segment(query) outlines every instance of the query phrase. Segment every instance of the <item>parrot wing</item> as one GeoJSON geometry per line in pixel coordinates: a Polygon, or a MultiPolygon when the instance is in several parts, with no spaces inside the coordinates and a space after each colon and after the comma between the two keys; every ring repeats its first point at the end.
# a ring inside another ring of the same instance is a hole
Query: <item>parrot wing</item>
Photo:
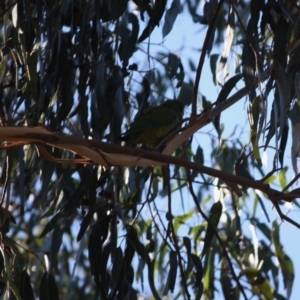
{"type": "Polygon", "coordinates": [[[131,125],[129,130],[123,135],[122,139],[128,142],[125,145],[132,146],[139,143],[144,144],[151,147],[155,147],[159,142],[177,122],[181,119],[183,110],[183,106],[180,105],[181,109],[180,115],[176,110],[172,110],[173,107],[170,102],[179,102],[175,100],[168,100],[161,105],[157,107],[152,107],[148,109],[144,112],[136,117],[134,121],[131,125]]]}

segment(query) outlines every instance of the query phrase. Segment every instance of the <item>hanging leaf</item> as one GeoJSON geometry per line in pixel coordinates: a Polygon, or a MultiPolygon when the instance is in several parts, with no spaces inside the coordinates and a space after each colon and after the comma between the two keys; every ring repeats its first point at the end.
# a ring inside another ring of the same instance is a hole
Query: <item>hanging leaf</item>
{"type": "Polygon", "coordinates": [[[261,111],[261,101],[262,101],[260,97],[255,97],[251,105],[249,105],[248,113],[248,117],[251,130],[251,141],[253,149],[253,154],[259,166],[262,166],[262,163],[260,155],[258,141],[259,143],[259,137],[260,133],[258,131],[258,124],[259,118],[261,111]]]}
{"type": "Polygon", "coordinates": [[[193,88],[191,84],[186,82],[181,82],[180,90],[179,94],[177,98],[177,100],[181,102],[185,105],[190,105],[192,100],[192,90],[193,88]]]}
{"type": "Polygon", "coordinates": [[[120,290],[121,288],[121,284],[123,284],[124,276],[123,278],[121,277],[125,274],[122,274],[123,263],[127,263],[124,260],[122,249],[119,246],[115,251],[112,263],[113,264],[112,268],[111,275],[113,279],[112,289],[115,290],[120,290]]]}
{"type": "Polygon", "coordinates": [[[268,222],[270,222],[270,220],[266,207],[265,207],[263,199],[257,194],[259,193],[256,193],[256,196],[260,205],[261,205],[261,207],[266,217],[268,222]]]}
{"type": "Polygon", "coordinates": [[[53,217],[51,219],[46,225],[44,229],[41,234],[40,233],[39,239],[43,238],[45,235],[53,230],[58,221],[61,216],[60,213],[58,213],[53,217]]]}
{"type": "Polygon", "coordinates": [[[249,268],[245,270],[244,269],[244,273],[247,277],[252,283],[252,292],[257,295],[263,295],[265,300],[266,299],[273,299],[273,293],[274,293],[270,284],[268,280],[264,277],[260,271],[254,268],[249,268]]]}
{"type": "Polygon", "coordinates": [[[217,84],[217,77],[216,73],[217,75],[216,68],[217,62],[220,55],[218,54],[211,54],[210,57],[210,66],[212,74],[213,81],[216,86],[217,84]]]}
{"type": "Polygon", "coordinates": [[[139,28],[139,23],[137,18],[135,14],[129,12],[128,17],[128,22],[132,25],[132,29],[129,35],[123,35],[121,43],[119,48],[118,51],[120,58],[123,63],[123,68],[126,68],[128,64],[129,59],[131,58],[133,54],[136,50],[136,45],[138,36],[139,28]]]}
{"type": "Polygon", "coordinates": [[[282,273],[284,284],[284,286],[287,292],[287,297],[289,298],[291,294],[293,286],[294,278],[295,277],[294,268],[293,264],[290,258],[285,254],[283,249],[284,249],[280,242],[279,235],[279,227],[276,221],[274,221],[273,224],[272,237],[272,241],[274,245],[275,249],[275,253],[278,260],[282,273]]]}
{"type": "MultiPolygon", "coordinates": [[[[221,92],[220,92],[216,101],[217,104],[222,102],[226,100],[232,90],[235,87],[236,83],[244,76],[241,74],[237,74],[229,79],[224,85],[222,88],[221,92]]],[[[214,124],[219,136],[220,136],[221,132],[220,127],[220,119],[221,115],[219,113],[214,119],[214,124]]]]}
{"type": "Polygon", "coordinates": [[[208,224],[204,240],[204,246],[202,252],[202,257],[204,257],[209,251],[211,243],[217,229],[217,226],[219,222],[220,218],[222,214],[223,204],[219,201],[215,202],[211,208],[208,220],[208,224]]]}
{"type": "Polygon", "coordinates": [[[80,229],[77,236],[77,242],[80,241],[86,231],[86,230],[90,223],[95,212],[97,207],[95,206],[94,206],[90,208],[88,212],[84,217],[81,223],[80,229]]]}
{"type": "Polygon", "coordinates": [[[234,34],[234,21],[235,23],[234,15],[235,15],[233,10],[231,6],[228,16],[227,27],[225,36],[225,40],[222,53],[217,72],[217,77],[216,81],[219,83],[221,83],[221,73],[225,66],[227,62],[230,52],[233,40],[234,34]]]}
{"type": "Polygon", "coordinates": [[[41,281],[39,287],[39,294],[40,300],[48,300],[59,299],[59,294],[58,289],[56,284],[55,279],[52,274],[47,273],[49,272],[44,272],[42,276],[41,281]]]}
{"type": "Polygon", "coordinates": [[[175,284],[176,283],[177,271],[178,266],[176,252],[174,251],[170,251],[170,255],[169,259],[170,265],[170,269],[168,275],[167,284],[163,293],[163,296],[167,296],[169,291],[171,291],[172,294],[174,292],[175,284]]]}
{"type": "Polygon", "coordinates": [[[37,65],[38,59],[38,52],[39,44],[35,44],[31,52],[27,54],[28,73],[29,77],[29,81],[31,93],[34,100],[37,101],[38,93],[37,95],[38,87],[38,76],[37,71],[38,63],[37,65]]]}
{"type": "Polygon", "coordinates": [[[256,93],[254,88],[253,87],[255,78],[256,66],[256,62],[255,55],[252,48],[249,43],[250,41],[253,46],[253,41],[252,36],[253,30],[252,23],[251,19],[250,19],[247,26],[247,37],[244,42],[243,46],[242,59],[242,72],[245,82],[246,88],[248,89],[250,102],[256,97],[256,93]]]}
{"type": "Polygon", "coordinates": [[[29,300],[33,300],[35,299],[34,297],[33,290],[31,285],[30,278],[29,274],[28,274],[26,269],[24,269],[20,274],[20,285],[19,283],[20,289],[20,294],[23,299],[29,300]]]}
{"type": "Polygon", "coordinates": [[[181,11],[180,2],[180,0],[173,0],[173,1],[170,8],[166,11],[165,16],[164,27],[163,25],[162,32],[163,38],[164,38],[170,33],[172,29],[176,19],[178,15],[181,11]]]}
{"type": "Polygon", "coordinates": [[[285,69],[287,61],[287,51],[288,47],[287,46],[287,42],[289,38],[290,31],[289,30],[289,24],[283,16],[279,16],[279,18],[277,22],[276,27],[274,34],[274,47],[273,58],[276,63],[283,69],[285,69]]]}
{"type": "Polygon", "coordinates": [[[284,157],[285,151],[286,146],[288,137],[289,127],[288,122],[286,122],[284,127],[283,129],[282,136],[280,141],[279,150],[279,161],[281,165],[281,168],[283,168],[284,157]]]}
{"type": "Polygon", "coordinates": [[[298,103],[299,102],[296,102],[290,113],[289,118],[290,116],[292,127],[292,147],[291,154],[292,166],[295,174],[298,174],[298,172],[297,157],[299,156],[299,152],[300,132],[300,121],[299,123],[300,117],[300,107],[298,103]]]}
{"type": "Polygon", "coordinates": [[[281,138],[283,130],[285,126],[286,122],[287,114],[289,110],[291,101],[290,88],[289,82],[286,74],[280,65],[278,64],[273,70],[273,75],[276,80],[276,89],[278,92],[278,98],[275,98],[276,102],[275,101],[275,106],[278,112],[278,116],[279,120],[278,121],[279,129],[278,138],[281,138]]]}
{"type": "Polygon", "coordinates": [[[225,299],[238,300],[239,298],[240,297],[236,297],[235,289],[233,288],[232,283],[229,276],[228,275],[228,267],[225,259],[222,259],[221,274],[221,278],[220,283],[221,281],[222,290],[225,299]]]}
{"type": "Polygon", "coordinates": [[[155,26],[159,26],[159,23],[164,13],[167,2],[167,0],[162,0],[160,1],[155,1],[151,15],[147,25],[140,37],[139,36],[138,43],[139,43],[143,42],[145,39],[149,37],[153,30],[154,30],[155,26]]]}
{"type": "Polygon", "coordinates": [[[203,285],[203,290],[209,299],[214,299],[215,285],[215,275],[213,266],[213,262],[215,257],[215,251],[209,251],[206,257],[205,258],[204,270],[203,285]]]}
{"type": "Polygon", "coordinates": [[[187,260],[187,264],[189,267],[191,260],[191,241],[188,237],[184,236],[186,237],[183,237],[183,242],[186,248],[188,261],[187,260]]]}

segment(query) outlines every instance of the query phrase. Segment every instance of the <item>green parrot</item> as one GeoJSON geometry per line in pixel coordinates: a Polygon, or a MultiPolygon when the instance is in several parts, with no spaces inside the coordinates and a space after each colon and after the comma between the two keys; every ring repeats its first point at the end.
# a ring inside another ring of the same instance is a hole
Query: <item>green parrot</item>
{"type": "Polygon", "coordinates": [[[134,146],[137,144],[142,144],[151,148],[155,148],[159,143],[180,120],[182,120],[182,117],[184,109],[184,104],[177,100],[167,100],[159,106],[151,107],[147,109],[137,116],[127,132],[121,137],[121,140],[125,141],[127,146],[134,146]]]}

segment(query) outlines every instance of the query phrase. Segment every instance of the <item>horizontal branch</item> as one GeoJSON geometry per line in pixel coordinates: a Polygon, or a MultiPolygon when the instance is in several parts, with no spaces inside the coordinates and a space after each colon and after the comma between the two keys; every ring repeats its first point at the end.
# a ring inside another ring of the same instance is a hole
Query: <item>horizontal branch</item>
{"type": "MultiPolygon", "coordinates": [[[[2,141],[0,148],[5,149],[5,148],[22,146],[28,144],[35,144],[39,148],[43,145],[48,145],[70,151],[82,156],[85,160],[80,159],[77,161],[73,158],[69,163],[81,163],[100,164],[107,168],[111,166],[161,166],[169,164],[173,164],[182,167],[187,168],[218,178],[236,185],[261,190],[271,200],[276,202],[280,200],[290,201],[290,194],[296,197],[300,194],[297,189],[286,194],[271,188],[270,186],[261,182],[242,177],[219,170],[215,169],[181,158],[136,148],[124,147],[119,145],[102,142],[79,137],[69,136],[60,133],[52,132],[43,127],[0,127],[0,136],[2,141]]],[[[60,160],[53,158],[54,161],[60,162],[60,160]]],[[[64,163],[68,163],[69,160],[63,160],[64,163]]],[[[47,155],[43,158],[48,159],[47,155]]],[[[38,152],[43,154],[43,151],[38,152]]]]}

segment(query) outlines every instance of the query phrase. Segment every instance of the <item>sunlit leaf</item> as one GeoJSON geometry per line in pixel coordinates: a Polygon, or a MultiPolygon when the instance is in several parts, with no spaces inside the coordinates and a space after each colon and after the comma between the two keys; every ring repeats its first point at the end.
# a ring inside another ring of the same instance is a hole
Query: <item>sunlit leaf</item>
{"type": "Polygon", "coordinates": [[[209,251],[206,257],[205,258],[204,275],[203,280],[203,290],[209,299],[213,299],[214,297],[215,283],[214,279],[215,279],[213,264],[215,254],[214,251],[209,251]]]}
{"type": "Polygon", "coordinates": [[[262,275],[260,271],[254,268],[249,268],[245,270],[244,271],[245,274],[251,282],[252,284],[252,290],[254,294],[264,296],[263,300],[264,299],[273,299],[273,293],[274,293],[270,284],[268,280],[262,275]]]}
{"type": "Polygon", "coordinates": [[[234,36],[234,24],[235,18],[234,20],[235,14],[234,16],[234,12],[231,8],[231,10],[228,15],[228,18],[226,32],[224,45],[222,53],[217,72],[217,82],[220,83],[221,83],[221,73],[225,66],[227,62],[228,57],[230,52],[234,36]]]}
{"type": "Polygon", "coordinates": [[[290,296],[292,291],[295,274],[293,264],[290,258],[285,254],[284,249],[280,242],[279,235],[279,227],[276,221],[274,221],[273,224],[272,237],[272,241],[274,245],[275,249],[275,253],[278,259],[282,273],[284,281],[284,286],[287,292],[288,299],[290,296]]]}

